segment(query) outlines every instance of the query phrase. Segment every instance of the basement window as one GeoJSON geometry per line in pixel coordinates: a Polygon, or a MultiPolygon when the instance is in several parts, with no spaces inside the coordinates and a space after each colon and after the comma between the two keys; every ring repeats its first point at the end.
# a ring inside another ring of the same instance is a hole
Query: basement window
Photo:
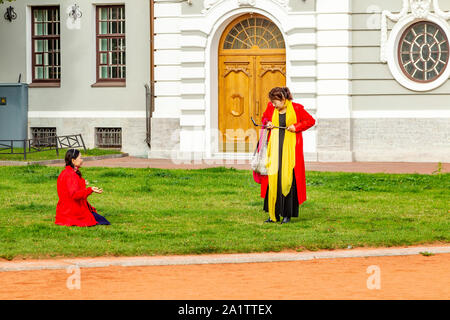
{"type": "Polygon", "coordinates": [[[56,129],[55,127],[34,127],[32,128],[31,129],[31,133],[33,141],[33,145],[37,147],[56,147],[56,138],[57,134],[56,129]]]}
{"type": "Polygon", "coordinates": [[[101,148],[111,148],[118,149],[122,148],[122,128],[95,128],[95,143],[96,147],[101,148]]]}

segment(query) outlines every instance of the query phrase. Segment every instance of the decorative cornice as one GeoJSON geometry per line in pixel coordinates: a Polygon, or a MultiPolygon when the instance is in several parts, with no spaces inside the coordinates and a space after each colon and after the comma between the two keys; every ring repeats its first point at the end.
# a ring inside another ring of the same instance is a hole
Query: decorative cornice
{"type": "Polygon", "coordinates": [[[245,6],[247,6],[252,7],[256,5],[256,0],[238,0],[238,5],[242,7],[245,6]]]}
{"type": "Polygon", "coordinates": [[[229,73],[234,72],[239,73],[237,72],[242,72],[248,76],[249,77],[251,77],[252,76],[249,70],[248,66],[249,62],[244,62],[246,61],[241,62],[237,62],[229,61],[224,63],[226,64],[225,71],[223,77],[225,78],[229,73]]]}
{"type": "Polygon", "coordinates": [[[285,76],[286,76],[286,66],[284,63],[280,63],[280,61],[263,61],[265,62],[261,62],[261,72],[259,76],[259,77],[263,77],[267,72],[277,72],[277,71],[281,73],[285,76]]]}
{"type": "MultiPolygon", "coordinates": [[[[385,10],[382,12],[381,21],[381,41],[380,60],[385,63],[387,62],[387,57],[386,48],[388,39],[387,30],[387,21],[388,17],[391,21],[397,22],[403,18],[407,17],[411,15],[419,19],[426,19],[431,13],[431,0],[403,0],[403,5],[401,10],[399,14],[393,14],[392,12],[385,10]],[[408,13],[411,8],[411,12],[409,15],[408,13]]],[[[439,5],[438,0],[433,0],[433,4],[434,10],[436,15],[445,20],[450,20],[450,12],[444,12],[440,9],[439,5]]]]}
{"type": "Polygon", "coordinates": [[[425,18],[430,14],[431,0],[410,0],[410,5],[412,14],[417,18],[421,18],[421,19],[425,18]]]}
{"type": "MultiPolygon", "coordinates": [[[[201,13],[206,13],[212,8],[218,4],[225,1],[232,1],[230,0],[204,0],[203,3],[204,8],[201,13]]],[[[236,1],[236,6],[239,7],[255,7],[257,4],[257,0],[234,0],[236,1]]],[[[289,6],[289,0],[265,0],[267,1],[271,1],[279,5],[288,11],[292,9],[289,6]]]]}
{"type": "Polygon", "coordinates": [[[277,3],[281,6],[285,8],[285,9],[289,11],[292,9],[289,6],[289,0],[272,0],[272,1],[277,3]]]}

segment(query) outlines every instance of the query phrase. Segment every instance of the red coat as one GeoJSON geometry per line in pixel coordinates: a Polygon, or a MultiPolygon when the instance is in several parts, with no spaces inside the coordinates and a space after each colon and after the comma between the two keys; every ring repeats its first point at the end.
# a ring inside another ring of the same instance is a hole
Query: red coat
{"type": "MultiPolygon", "coordinates": [[[[305,165],[304,163],[302,131],[303,132],[315,125],[315,119],[305,110],[303,105],[293,102],[293,106],[296,113],[297,121],[295,125],[296,131],[296,162],[294,170],[298,194],[298,198],[299,204],[302,204],[306,199],[305,165]]],[[[273,104],[269,101],[267,108],[262,117],[262,122],[265,126],[266,122],[272,121],[273,112],[275,111],[273,104]]],[[[265,199],[268,183],[268,176],[261,176],[261,197],[265,199]]]]}
{"type": "Polygon", "coordinates": [[[77,226],[82,227],[93,226],[98,223],[88,207],[87,198],[93,191],[92,188],[86,188],[86,183],[84,179],[79,177],[71,166],[66,166],[59,176],[57,182],[57,189],[59,200],[56,209],[56,215],[55,224],[66,226],[77,226]]]}

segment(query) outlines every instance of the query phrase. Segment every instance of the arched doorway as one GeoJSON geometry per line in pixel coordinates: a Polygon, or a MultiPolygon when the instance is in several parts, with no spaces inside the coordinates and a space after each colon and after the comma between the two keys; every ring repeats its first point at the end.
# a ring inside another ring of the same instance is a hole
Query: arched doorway
{"type": "Polygon", "coordinates": [[[218,75],[219,110],[218,115],[219,129],[222,136],[219,142],[219,149],[223,152],[251,152],[254,147],[256,136],[253,132],[252,116],[258,123],[264,111],[268,100],[267,95],[271,88],[278,86],[286,86],[286,53],[283,35],[274,23],[260,14],[246,14],[236,19],[230,23],[223,33],[219,44],[218,75]]]}

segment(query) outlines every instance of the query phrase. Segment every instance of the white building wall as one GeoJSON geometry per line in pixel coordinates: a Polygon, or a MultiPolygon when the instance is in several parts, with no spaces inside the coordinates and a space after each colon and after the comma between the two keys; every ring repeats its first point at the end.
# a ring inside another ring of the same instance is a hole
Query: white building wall
{"type": "MultiPolygon", "coordinates": [[[[426,161],[448,159],[448,106],[449,81],[429,92],[414,92],[399,85],[379,58],[380,30],[376,27],[367,27],[367,20],[378,16],[368,9],[371,5],[397,12],[401,7],[401,1],[379,0],[318,0],[299,4],[291,0],[288,6],[298,8],[293,11],[280,0],[218,0],[207,10],[201,11],[203,0],[193,0],[195,5],[169,0],[157,0],[155,6],[155,110],[152,121],[152,157],[189,157],[212,158],[222,156],[218,152],[218,85],[217,72],[219,40],[225,28],[235,17],[250,12],[262,14],[276,23],[285,37],[287,84],[293,93],[295,101],[301,103],[317,120],[317,126],[303,133],[305,160],[334,161],[426,161]],[[390,118],[390,124],[383,127],[403,150],[401,154],[390,149],[382,153],[385,143],[378,131],[384,120],[390,118]],[[427,137],[437,146],[420,159],[414,158],[420,145],[427,137]],[[419,141],[414,149],[398,141],[412,141],[419,141]],[[421,139],[416,138],[417,128],[421,128],[421,139]]],[[[145,95],[144,84],[150,81],[150,60],[149,1],[123,0],[96,1],[80,0],[78,4],[83,12],[80,29],[74,30],[67,28],[64,18],[61,23],[62,75],[60,88],[29,88],[30,126],[56,126],[60,134],[82,133],[89,147],[94,147],[94,127],[118,126],[123,128],[123,150],[134,155],[147,154],[148,149],[145,143],[145,95]],[[127,85],[122,88],[92,88],[95,81],[95,4],[125,4],[127,20],[127,85]]],[[[72,1],[67,0],[18,0],[13,3],[19,18],[12,23],[0,18],[0,38],[9,45],[0,45],[0,82],[16,82],[20,72],[24,81],[30,82],[31,62],[30,5],[60,5],[62,17],[72,1]]],[[[449,1],[440,0],[442,10],[449,11],[449,1]]],[[[392,29],[393,23],[389,21],[388,30],[392,29]]]]}
{"type": "MultiPolygon", "coordinates": [[[[352,49],[352,148],[355,161],[407,161],[446,162],[450,161],[450,82],[447,75],[442,75],[438,84],[422,84],[418,83],[411,87],[406,85],[400,78],[394,77],[393,70],[401,72],[395,60],[397,48],[388,45],[385,58],[392,64],[384,63],[380,56],[380,45],[382,41],[381,22],[381,12],[387,10],[396,15],[400,13],[405,2],[401,0],[353,0],[352,17],[353,40],[352,49]]],[[[440,24],[450,37],[450,24],[446,20],[436,16],[435,3],[445,12],[450,12],[450,0],[430,1],[430,15],[417,19],[409,7],[404,17],[398,21],[387,19],[387,40],[394,40],[403,33],[403,28],[417,21],[428,20],[440,24]]],[[[394,41],[387,41],[393,45],[394,41]]]]}
{"type": "Polygon", "coordinates": [[[67,25],[68,16],[66,10],[75,3],[68,0],[17,0],[0,5],[3,13],[6,6],[13,5],[17,14],[17,19],[12,22],[0,17],[0,57],[0,82],[6,83],[17,82],[19,74],[22,73],[22,82],[31,83],[31,6],[59,5],[61,18],[60,42],[61,46],[61,78],[60,87],[29,88],[29,127],[56,127],[59,135],[82,133],[88,147],[93,148],[95,127],[122,127],[122,151],[144,156],[148,153],[148,147],[145,142],[146,134],[146,99],[144,85],[150,83],[150,31],[149,22],[150,10],[149,1],[143,0],[81,0],[76,2],[79,6],[82,13],[79,28],[72,28],[67,25]],[[96,81],[96,41],[95,6],[104,4],[124,4],[126,17],[126,87],[91,87],[96,81]]]}
{"type": "MultiPolygon", "coordinates": [[[[218,120],[218,96],[217,89],[218,47],[220,38],[227,25],[238,16],[250,12],[260,13],[273,21],[280,29],[285,36],[286,47],[287,83],[293,93],[295,101],[302,104],[314,115],[316,108],[316,80],[317,72],[315,63],[316,59],[316,18],[314,12],[294,13],[277,1],[267,0],[258,0],[255,6],[240,6],[237,0],[218,1],[215,5],[201,13],[182,15],[182,7],[188,4],[161,0],[155,6],[155,40],[156,50],[155,54],[156,106],[154,117],[163,122],[168,118],[180,118],[180,138],[178,146],[172,145],[171,150],[151,150],[149,157],[161,157],[178,155],[176,157],[196,157],[211,158],[219,156],[217,136],[218,120]]],[[[316,160],[316,131],[312,129],[304,134],[304,147],[307,160],[316,160]]]]}

